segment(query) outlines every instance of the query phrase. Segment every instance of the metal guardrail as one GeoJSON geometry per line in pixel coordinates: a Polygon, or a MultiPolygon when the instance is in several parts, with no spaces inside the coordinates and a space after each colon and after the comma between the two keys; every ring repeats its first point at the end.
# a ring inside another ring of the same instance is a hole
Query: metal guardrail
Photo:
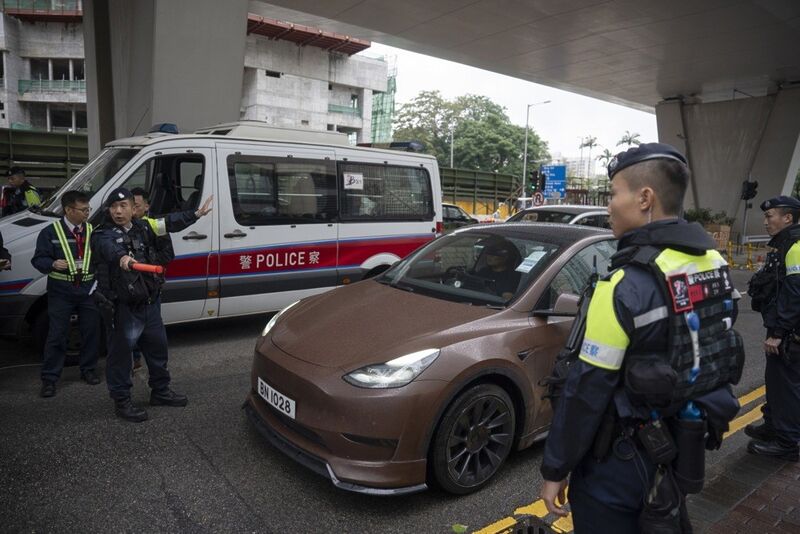
{"type": "Polygon", "coordinates": [[[86,80],[18,80],[18,90],[21,95],[30,92],[36,92],[40,93],[47,92],[86,92],[86,80]]]}
{"type": "Polygon", "coordinates": [[[440,167],[440,172],[443,201],[455,203],[472,202],[471,213],[479,213],[479,205],[491,205],[491,211],[497,210],[500,204],[514,196],[519,189],[519,178],[511,175],[481,171],[440,167]]]}
{"type": "Polygon", "coordinates": [[[4,175],[10,166],[19,166],[24,168],[28,177],[35,186],[50,189],[58,187],[84,165],[88,162],[88,140],[86,134],[79,134],[33,131],[18,129],[0,129],[0,174],[4,175]]]}
{"type": "Polygon", "coordinates": [[[3,0],[2,6],[4,10],[33,12],[40,13],[58,13],[82,11],[83,7],[83,0],[3,0]]]}
{"type": "Polygon", "coordinates": [[[332,113],[339,113],[352,115],[357,116],[362,116],[362,111],[361,109],[343,105],[329,104],[328,107],[328,111],[332,113]]]}

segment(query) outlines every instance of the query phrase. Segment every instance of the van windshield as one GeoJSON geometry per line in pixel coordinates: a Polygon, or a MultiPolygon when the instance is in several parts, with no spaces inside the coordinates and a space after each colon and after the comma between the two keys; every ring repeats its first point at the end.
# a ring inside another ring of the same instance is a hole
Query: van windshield
{"type": "Polygon", "coordinates": [[[117,174],[119,170],[129,162],[141,149],[135,148],[109,148],[104,150],[95,158],[80,170],[51,197],[50,202],[44,209],[44,213],[50,215],[61,216],[63,211],[60,202],[61,195],[65,192],[71,190],[83,191],[91,197],[95,193],[117,174]]]}

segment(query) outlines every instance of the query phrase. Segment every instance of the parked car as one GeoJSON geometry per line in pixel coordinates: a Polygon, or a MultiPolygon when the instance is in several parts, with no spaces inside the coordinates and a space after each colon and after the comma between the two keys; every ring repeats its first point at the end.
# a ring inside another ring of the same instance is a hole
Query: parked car
{"type": "Polygon", "coordinates": [[[601,207],[595,206],[569,205],[554,205],[550,206],[542,206],[526,209],[519,212],[510,217],[506,222],[542,222],[572,224],[602,228],[610,228],[607,210],[601,207]]]}
{"type": "Polygon", "coordinates": [[[444,231],[449,232],[457,228],[472,224],[477,224],[479,220],[471,216],[459,206],[454,204],[442,203],[443,217],[442,215],[444,231]]]}
{"type": "Polygon", "coordinates": [[[550,374],[556,354],[564,345],[580,298],[595,265],[602,276],[617,245],[609,231],[575,225],[506,223],[463,228],[436,239],[397,264],[381,276],[294,303],[272,317],[257,341],[245,410],[250,420],[271,443],[295,460],[326,477],[341,489],[373,494],[402,494],[425,490],[431,482],[452,493],[463,494],[478,490],[493,477],[513,449],[523,449],[545,436],[553,413],[539,380],[550,374]]]}
{"type": "Polygon", "coordinates": [[[149,193],[151,217],[198,207],[201,200],[214,194],[213,211],[185,230],[172,235],[176,258],[168,265],[162,298],[164,323],[204,320],[279,310],[295,300],[377,274],[442,232],[440,179],[434,157],[410,152],[351,147],[345,134],[274,128],[246,120],[184,135],[157,133],[113,141],[61,188],[41,210],[19,213],[0,220],[0,231],[14,259],[13,270],[0,272],[0,335],[32,337],[42,343],[47,333],[46,277],[30,265],[38,233],[63,215],[60,199],[64,191],[78,189],[89,194],[93,225],[102,221],[105,196],[116,187],[142,187],[149,193]]]}

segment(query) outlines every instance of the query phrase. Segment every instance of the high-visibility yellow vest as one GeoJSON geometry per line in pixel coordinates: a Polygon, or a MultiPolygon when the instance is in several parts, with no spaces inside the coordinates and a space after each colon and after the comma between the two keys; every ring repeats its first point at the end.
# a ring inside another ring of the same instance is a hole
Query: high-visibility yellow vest
{"type": "Polygon", "coordinates": [[[86,233],[85,238],[84,253],[82,261],[82,268],[79,270],[60,220],[52,223],[68,265],[68,274],[52,271],[48,276],[56,280],[71,282],[78,280],[82,282],[94,280],[94,274],[86,272],[89,268],[91,259],[91,252],[90,239],[93,228],[91,224],[86,223],[86,233]]]}

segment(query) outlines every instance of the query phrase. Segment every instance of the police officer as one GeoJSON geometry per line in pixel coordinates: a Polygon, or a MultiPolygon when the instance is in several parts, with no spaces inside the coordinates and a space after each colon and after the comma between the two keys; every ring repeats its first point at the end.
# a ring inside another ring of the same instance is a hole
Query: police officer
{"type": "Polygon", "coordinates": [[[32,265],[47,276],[47,308],[49,328],[44,348],[41,376],[42,384],[40,395],[45,398],[56,395],[56,383],[60,377],[64,363],[71,316],[78,313],[81,338],[80,370],[82,379],[90,385],[100,384],[100,380],[95,371],[97,362],[100,331],[100,317],[90,293],[94,280],[91,262],[93,252],[91,247],[92,225],[87,222],[90,214],[89,199],[82,191],[67,191],[60,197],[65,216],[42,230],[38,236],[35,253],[31,260],[32,265]]]}
{"type": "MultiPolygon", "coordinates": [[[[201,207],[196,210],[188,210],[166,214],[161,218],[153,218],[149,216],[149,198],[147,192],[142,188],[138,187],[130,190],[134,197],[134,218],[139,219],[147,223],[160,240],[164,241],[162,245],[171,249],[172,245],[169,233],[179,232],[192,225],[202,217],[211,212],[211,203],[213,199],[213,195],[207,198],[201,207]]],[[[133,351],[133,370],[136,371],[142,367],[142,353],[138,348],[133,351]]]]}
{"type": "Polygon", "coordinates": [[[796,335],[800,332],[800,236],[800,200],[787,196],[779,196],[761,203],[766,230],[772,238],[768,245],[774,249],[767,256],[764,267],[754,275],[748,288],[754,310],[761,312],[767,336],[764,346],[766,357],[765,381],[767,402],[763,408],[764,422],[759,425],[749,424],[745,429],[745,433],[754,439],[750,441],[747,448],[750,453],[797,462],[799,456],[798,443],[800,439],[800,357],[796,335]]]}
{"type": "Polygon", "coordinates": [[[608,210],[614,235],[619,239],[618,252],[613,256],[609,275],[597,283],[589,305],[579,354],[568,368],[564,385],[556,402],[541,469],[545,481],[540,494],[549,512],[565,517],[565,488],[570,472],[569,499],[576,533],[690,532],[683,494],[698,491],[697,482],[702,486],[703,451],[706,446],[717,447],[728,424],[739,408],[728,384],[738,380],[743,357],[742,340],[731,328],[735,315],[735,294],[725,261],[715,249],[715,242],[701,226],[680,219],[684,195],[690,175],[685,158],[670,145],[649,142],[619,154],[607,166],[612,189],[608,210]],[[676,443],[692,444],[692,450],[676,447],[676,443]],[[704,442],[707,430],[712,442],[704,442]]]}
{"type": "Polygon", "coordinates": [[[9,185],[13,188],[5,206],[2,211],[2,216],[13,214],[22,211],[31,207],[36,207],[41,205],[41,197],[38,190],[26,180],[25,171],[19,167],[11,167],[7,174],[9,185]]]}
{"type": "Polygon", "coordinates": [[[102,298],[114,304],[111,341],[106,368],[106,376],[110,395],[115,403],[115,413],[125,420],[139,422],[147,420],[147,411],[133,404],[130,391],[132,387],[131,375],[132,351],[137,345],[142,348],[148,368],[151,405],[184,406],[188,403],[187,397],[170,390],[170,374],[167,368],[168,352],[166,333],[160,314],[160,290],[164,279],[160,275],[141,273],[132,269],[132,265],[138,262],[166,266],[174,257],[171,249],[165,249],[148,224],[133,218],[133,194],[125,188],[118,188],[111,192],[106,202],[112,222],[95,231],[95,247],[98,260],[106,267],[102,271],[98,268],[98,291],[102,298]]]}

